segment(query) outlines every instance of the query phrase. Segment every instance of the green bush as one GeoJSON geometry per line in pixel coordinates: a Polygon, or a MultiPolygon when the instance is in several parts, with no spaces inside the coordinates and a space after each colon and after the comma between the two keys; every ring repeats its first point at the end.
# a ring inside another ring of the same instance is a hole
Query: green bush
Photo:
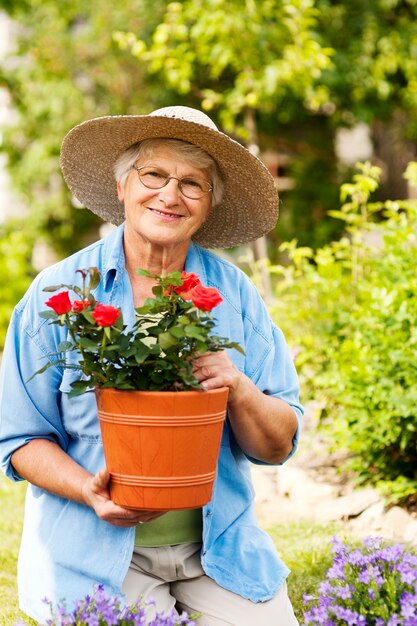
{"type": "MultiPolygon", "coordinates": [[[[417,200],[372,203],[369,196],[378,188],[380,169],[367,163],[359,166],[353,182],[341,187],[342,208],[331,215],[345,222],[346,236],[313,252],[311,248],[299,247],[295,241],[282,245],[289,258],[289,266],[274,266],[270,271],[279,276],[276,301],[272,309],[273,318],[284,330],[294,348],[305,401],[313,399],[319,404],[319,424],[331,447],[348,452],[345,467],[353,469],[362,481],[379,486],[393,501],[417,491],[417,364],[416,359],[417,337],[417,200]]],[[[411,185],[417,186],[417,163],[410,163],[405,174],[411,185]]]]}
{"type": "Polygon", "coordinates": [[[25,228],[16,220],[9,220],[0,226],[0,280],[2,297],[0,303],[0,351],[3,347],[6,333],[12,311],[15,305],[25,292],[36,273],[31,263],[31,257],[33,245],[33,241],[25,228]]]}

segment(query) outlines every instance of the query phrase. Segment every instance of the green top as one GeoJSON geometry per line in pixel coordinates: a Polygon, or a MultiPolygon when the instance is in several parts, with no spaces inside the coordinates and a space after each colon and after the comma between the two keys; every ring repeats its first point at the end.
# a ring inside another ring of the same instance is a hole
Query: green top
{"type": "Polygon", "coordinates": [[[162,546],[201,542],[202,538],[202,508],[197,509],[172,511],[166,513],[152,521],[137,525],[135,531],[135,545],[142,547],[158,547],[162,546]]]}

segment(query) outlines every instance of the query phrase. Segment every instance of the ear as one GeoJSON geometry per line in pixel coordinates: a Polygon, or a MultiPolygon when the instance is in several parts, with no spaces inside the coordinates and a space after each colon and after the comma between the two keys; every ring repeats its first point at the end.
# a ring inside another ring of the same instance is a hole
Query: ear
{"type": "Polygon", "coordinates": [[[125,196],[124,192],[124,188],[121,186],[120,182],[117,182],[117,193],[119,201],[122,202],[124,201],[124,196],[125,196]]]}

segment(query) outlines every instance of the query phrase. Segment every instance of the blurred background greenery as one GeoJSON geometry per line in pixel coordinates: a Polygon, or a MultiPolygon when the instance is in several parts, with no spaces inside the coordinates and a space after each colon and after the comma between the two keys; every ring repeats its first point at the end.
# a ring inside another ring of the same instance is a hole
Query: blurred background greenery
{"type": "Polygon", "coordinates": [[[61,139],[71,127],[85,119],[102,115],[147,113],[156,108],[173,103],[201,107],[226,131],[261,153],[277,178],[281,194],[281,221],[268,240],[268,256],[277,261],[277,243],[296,236],[300,244],[318,246],[341,233],[341,226],[326,214],[338,201],[338,186],[350,177],[355,155],[341,157],[337,154],[339,131],[365,123],[371,148],[365,136],[355,145],[361,159],[371,149],[372,159],[384,168],[380,195],[399,198],[407,196],[407,186],[401,174],[415,153],[417,94],[417,5],[415,0],[359,0],[339,1],[319,0],[185,0],[176,3],[163,0],[120,0],[116,5],[100,0],[89,3],[78,0],[55,2],[51,0],[0,0],[0,6],[9,31],[9,48],[0,61],[0,82],[13,115],[2,128],[2,150],[7,156],[7,167],[20,204],[27,209],[20,230],[53,247],[59,257],[70,252],[97,235],[98,221],[85,209],[76,209],[61,177],[58,162],[61,139]]]}
{"type": "Polygon", "coordinates": [[[0,207],[0,349],[12,309],[40,268],[100,237],[101,221],[71,198],[59,171],[59,152],[62,139],[71,127],[86,119],[103,115],[144,114],[158,107],[173,104],[201,107],[220,127],[260,155],[276,179],[280,195],[280,220],[261,248],[223,251],[253,276],[267,296],[275,321],[284,328],[295,355],[305,401],[314,400],[319,407],[318,424],[329,429],[329,441],[346,451],[346,458],[361,480],[383,486],[392,498],[412,502],[417,490],[414,341],[415,193],[407,164],[416,158],[417,120],[417,0],[181,0],[122,0],[118,2],[73,0],[0,0],[0,15],[8,34],[8,45],[0,60],[0,88],[8,115],[3,117],[1,147],[14,198],[0,207]],[[358,171],[354,166],[358,160],[366,162],[358,171]]]}

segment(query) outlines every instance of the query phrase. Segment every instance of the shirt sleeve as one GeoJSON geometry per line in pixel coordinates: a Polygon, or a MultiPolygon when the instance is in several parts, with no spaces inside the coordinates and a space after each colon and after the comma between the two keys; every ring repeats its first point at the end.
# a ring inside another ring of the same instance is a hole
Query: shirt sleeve
{"type": "Polygon", "coordinates": [[[287,343],[281,330],[271,323],[271,329],[273,341],[269,350],[264,360],[261,364],[256,375],[255,384],[267,394],[272,395],[285,401],[294,410],[297,420],[297,429],[293,439],[293,446],[291,452],[280,464],[285,463],[295,452],[298,445],[304,410],[299,400],[299,381],[295,366],[287,343]]]}
{"type": "Polygon", "coordinates": [[[48,439],[55,442],[66,450],[68,438],[62,423],[59,408],[60,396],[59,387],[62,376],[59,367],[52,367],[31,379],[34,373],[46,363],[47,354],[56,351],[52,347],[58,345],[53,339],[54,333],[45,319],[33,326],[28,326],[25,321],[27,311],[23,305],[19,308],[15,308],[8,331],[0,370],[0,463],[5,475],[14,480],[21,480],[20,476],[15,472],[11,464],[11,457],[14,451],[36,438],[48,439]],[[49,336],[49,347],[44,343],[49,336]]]}
{"type": "MultiPolygon", "coordinates": [[[[293,441],[293,446],[291,452],[280,464],[284,463],[293,455],[297,448],[304,411],[299,399],[299,380],[289,347],[282,331],[274,324],[264,303],[255,288],[250,285],[245,296],[244,318],[246,363],[245,368],[246,373],[261,391],[267,394],[281,399],[291,406],[295,413],[298,425],[293,441]]],[[[258,460],[251,458],[252,463],[263,464],[258,460]]]]}

